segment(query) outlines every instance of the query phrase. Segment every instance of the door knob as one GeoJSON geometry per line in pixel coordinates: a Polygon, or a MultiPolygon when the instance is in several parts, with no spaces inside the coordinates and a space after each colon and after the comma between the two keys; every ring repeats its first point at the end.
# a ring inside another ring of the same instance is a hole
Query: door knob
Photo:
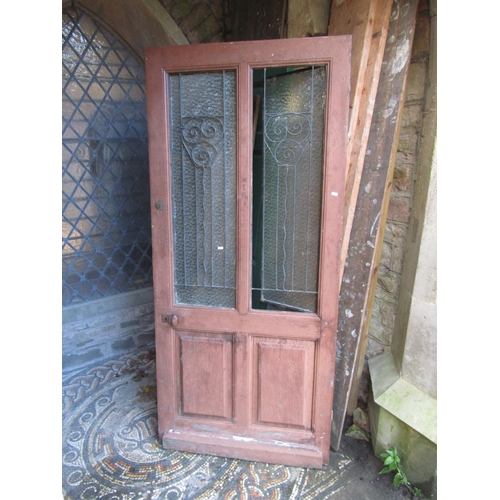
{"type": "Polygon", "coordinates": [[[171,315],[163,314],[162,313],[161,318],[162,323],[167,323],[174,327],[178,324],[179,320],[179,318],[177,315],[173,314],[171,315]]]}

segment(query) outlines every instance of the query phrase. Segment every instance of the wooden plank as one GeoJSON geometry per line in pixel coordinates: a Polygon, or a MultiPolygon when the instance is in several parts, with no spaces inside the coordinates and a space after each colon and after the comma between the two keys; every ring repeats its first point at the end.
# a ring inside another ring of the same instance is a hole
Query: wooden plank
{"type": "Polygon", "coordinates": [[[355,358],[363,359],[366,342],[366,335],[370,310],[377,278],[379,250],[383,237],[399,131],[407,74],[410,60],[418,0],[393,1],[391,17],[375,104],[359,191],[364,196],[358,196],[340,294],[335,386],[331,440],[331,448],[338,450],[350,394],[354,382],[355,358]]]}
{"type": "Polygon", "coordinates": [[[339,283],[340,288],[354,215],[355,203],[358,194],[361,175],[376,95],[392,5],[392,0],[347,0],[342,3],[333,2],[328,35],[351,34],[353,46],[352,53],[350,111],[346,173],[346,180],[344,226],[344,233],[341,251],[341,269],[339,283]]]}
{"type": "Polygon", "coordinates": [[[342,3],[333,2],[330,17],[330,22],[328,30],[328,35],[332,36],[341,35],[352,35],[352,40],[350,92],[350,117],[348,139],[349,143],[358,118],[358,111],[360,99],[365,81],[365,76],[371,41],[373,30],[373,21],[375,14],[375,7],[378,0],[347,0],[342,3]]]}
{"type": "Polygon", "coordinates": [[[340,289],[353,221],[369,134],[384,52],[392,7],[392,0],[370,0],[368,6],[366,0],[349,0],[339,6],[332,6],[332,34],[340,34],[351,29],[353,38],[353,52],[352,57],[353,63],[351,75],[351,114],[350,118],[347,156],[344,225],[339,282],[340,289]]]}
{"type": "MultiPolygon", "coordinates": [[[[369,291],[370,295],[367,301],[367,313],[364,317],[364,321],[360,329],[361,333],[361,341],[356,352],[355,365],[353,376],[352,386],[350,390],[349,399],[347,409],[347,414],[352,414],[356,408],[358,403],[359,390],[368,340],[368,335],[376,287],[377,280],[375,277],[373,283],[369,291]]],[[[384,239],[384,235],[381,231],[376,243],[376,253],[375,262],[379,264],[384,239]]],[[[417,16],[423,10],[428,10],[428,0],[419,0],[417,10],[417,16]]],[[[389,205],[389,194],[382,219],[384,222],[384,229],[389,205]]],[[[396,158],[396,149],[391,159],[391,168],[393,168],[396,158]]],[[[399,130],[397,134],[399,137],[399,130]]],[[[395,145],[397,149],[397,142],[395,145]]]]}

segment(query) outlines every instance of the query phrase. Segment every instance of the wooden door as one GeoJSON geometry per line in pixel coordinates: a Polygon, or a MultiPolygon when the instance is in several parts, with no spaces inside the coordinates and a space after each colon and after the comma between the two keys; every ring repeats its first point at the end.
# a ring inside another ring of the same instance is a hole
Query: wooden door
{"type": "Polygon", "coordinates": [[[334,374],[338,295],[339,251],[341,242],[350,67],[350,37],[322,37],[314,38],[150,48],[146,50],[147,97],[151,179],[159,434],[165,448],[306,467],[319,467],[328,462],[334,374]],[[254,122],[259,124],[254,145],[254,122]]]}

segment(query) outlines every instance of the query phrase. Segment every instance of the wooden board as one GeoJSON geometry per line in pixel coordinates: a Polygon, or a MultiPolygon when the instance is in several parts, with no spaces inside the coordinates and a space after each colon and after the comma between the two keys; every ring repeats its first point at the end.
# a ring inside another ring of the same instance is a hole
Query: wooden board
{"type": "Polygon", "coordinates": [[[350,102],[351,110],[349,128],[346,173],[346,188],[343,241],[341,251],[341,270],[339,284],[340,289],[352,226],[370,128],[381,69],[392,7],[392,0],[348,0],[339,6],[333,4],[332,9],[332,16],[329,35],[347,34],[351,30],[353,39],[353,47],[351,77],[351,97],[350,102]]]}
{"type": "Polygon", "coordinates": [[[403,105],[407,73],[409,67],[418,0],[406,0],[393,3],[382,67],[361,178],[359,192],[364,194],[357,200],[340,293],[335,383],[331,441],[331,448],[338,450],[348,403],[356,379],[356,359],[364,359],[369,318],[377,277],[379,257],[386,217],[403,105]]]}
{"type": "Polygon", "coordinates": [[[376,3],[381,0],[347,0],[342,3],[333,2],[330,17],[330,22],[328,30],[328,35],[332,36],[341,35],[352,35],[351,71],[350,88],[351,88],[350,99],[350,110],[349,137],[350,138],[358,119],[358,110],[361,96],[365,82],[365,76],[367,63],[369,55],[371,40],[373,32],[373,25],[376,3]]]}

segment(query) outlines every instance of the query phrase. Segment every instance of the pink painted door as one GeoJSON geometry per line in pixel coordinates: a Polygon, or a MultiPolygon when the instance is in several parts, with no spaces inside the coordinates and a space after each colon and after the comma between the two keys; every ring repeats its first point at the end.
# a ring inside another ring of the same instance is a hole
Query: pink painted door
{"type": "Polygon", "coordinates": [[[146,65],[151,184],[159,432],[164,448],[317,468],[328,462],[334,373],[338,296],[339,251],[341,242],[350,66],[350,37],[323,37],[315,38],[147,48],[146,65]]]}

